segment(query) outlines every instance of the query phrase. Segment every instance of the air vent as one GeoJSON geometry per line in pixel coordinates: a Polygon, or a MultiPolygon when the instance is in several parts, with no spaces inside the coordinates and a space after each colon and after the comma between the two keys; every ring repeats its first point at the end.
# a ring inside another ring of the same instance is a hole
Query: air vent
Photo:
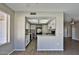
{"type": "Polygon", "coordinates": [[[31,12],[30,15],[36,15],[36,12],[31,12]]]}

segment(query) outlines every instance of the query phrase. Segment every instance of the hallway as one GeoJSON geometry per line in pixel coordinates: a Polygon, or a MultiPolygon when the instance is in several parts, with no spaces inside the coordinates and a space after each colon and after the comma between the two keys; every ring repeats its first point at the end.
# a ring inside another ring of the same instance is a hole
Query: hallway
{"type": "Polygon", "coordinates": [[[65,38],[65,50],[63,51],[39,51],[41,52],[36,51],[36,40],[32,40],[30,44],[28,45],[25,51],[16,51],[11,54],[12,55],[79,55],[79,41],[70,40],[72,39],[70,38],[65,38]]]}

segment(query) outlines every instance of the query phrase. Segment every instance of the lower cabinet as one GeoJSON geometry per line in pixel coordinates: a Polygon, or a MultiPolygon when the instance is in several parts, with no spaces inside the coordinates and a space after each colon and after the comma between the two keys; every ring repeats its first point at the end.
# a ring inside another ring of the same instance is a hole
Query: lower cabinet
{"type": "Polygon", "coordinates": [[[25,39],[26,43],[26,47],[30,42],[30,35],[26,35],[26,41],[25,39]]]}

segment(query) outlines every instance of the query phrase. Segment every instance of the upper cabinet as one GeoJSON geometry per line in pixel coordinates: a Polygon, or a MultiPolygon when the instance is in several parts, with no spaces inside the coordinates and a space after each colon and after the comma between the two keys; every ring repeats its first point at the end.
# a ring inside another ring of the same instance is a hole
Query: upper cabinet
{"type": "Polygon", "coordinates": [[[47,23],[46,25],[42,25],[42,33],[44,34],[48,33],[48,28],[47,23]]]}
{"type": "Polygon", "coordinates": [[[52,30],[56,28],[56,20],[54,19],[55,20],[51,20],[48,24],[48,29],[52,30]]]}
{"type": "Polygon", "coordinates": [[[27,21],[26,24],[26,29],[30,29],[30,25],[27,21]]]}
{"type": "Polygon", "coordinates": [[[31,25],[31,29],[36,29],[36,25],[31,25]]]}

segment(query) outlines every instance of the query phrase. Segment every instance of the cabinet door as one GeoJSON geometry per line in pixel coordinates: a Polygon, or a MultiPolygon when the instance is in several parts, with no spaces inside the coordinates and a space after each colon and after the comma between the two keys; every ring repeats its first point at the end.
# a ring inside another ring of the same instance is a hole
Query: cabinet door
{"type": "Polygon", "coordinates": [[[26,46],[29,44],[30,40],[30,35],[27,35],[26,38],[26,46]]]}
{"type": "Polygon", "coordinates": [[[30,29],[30,25],[27,21],[26,24],[26,29],[30,29]]]}
{"type": "Polygon", "coordinates": [[[31,25],[31,29],[36,29],[36,25],[31,25]]]}
{"type": "Polygon", "coordinates": [[[54,28],[55,30],[55,23],[56,23],[54,19],[51,24],[53,30],[54,28]]]}
{"type": "Polygon", "coordinates": [[[57,20],[51,20],[53,21],[49,22],[48,27],[48,29],[55,29],[56,27],[56,22],[55,21],[57,20]]]}

